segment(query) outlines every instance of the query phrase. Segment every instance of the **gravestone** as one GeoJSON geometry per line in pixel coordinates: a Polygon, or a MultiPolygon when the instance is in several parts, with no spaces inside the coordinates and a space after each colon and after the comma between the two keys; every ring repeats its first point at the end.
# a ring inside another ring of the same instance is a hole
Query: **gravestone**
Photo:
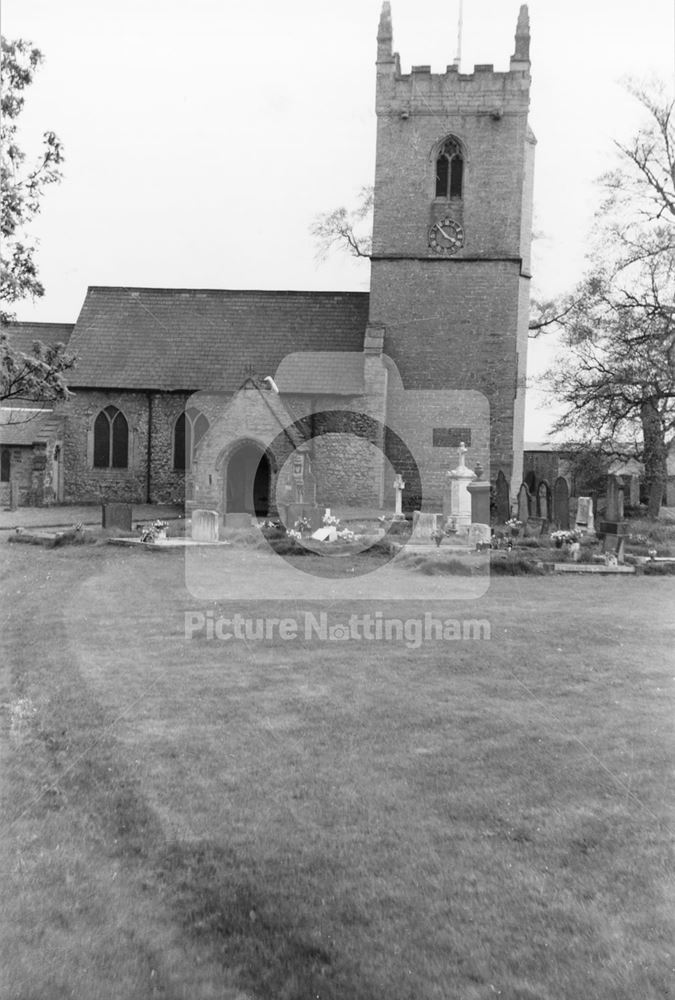
{"type": "Polygon", "coordinates": [[[496,519],[498,524],[504,524],[510,517],[510,502],[509,485],[504,473],[500,470],[497,476],[495,490],[496,519]]]}
{"type": "Polygon", "coordinates": [[[311,538],[315,540],[329,542],[333,542],[337,540],[337,528],[333,525],[325,526],[316,530],[311,534],[311,538]]]}
{"type": "Polygon", "coordinates": [[[577,509],[575,523],[575,528],[588,533],[595,533],[593,506],[592,497],[579,497],[577,503],[577,509]]]}
{"type": "Polygon", "coordinates": [[[447,473],[447,486],[443,500],[443,513],[446,518],[451,516],[456,518],[457,527],[467,527],[471,522],[471,497],[466,487],[476,478],[474,472],[465,465],[465,456],[468,450],[462,441],[458,449],[459,463],[455,469],[447,473]]]}
{"type": "Polygon", "coordinates": [[[132,523],[132,505],[128,503],[107,503],[102,505],[102,528],[115,528],[127,531],[131,531],[132,523]]]}
{"type": "Polygon", "coordinates": [[[432,541],[432,535],[437,529],[439,516],[435,513],[426,513],[418,511],[413,511],[413,528],[411,537],[411,541],[432,541]]]}
{"type": "Polygon", "coordinates": [[[19,483],[16,479],[10,482],[10,509],[15,510],[19,507],[20,495],[20,490],[19,483]]]}
{"type": "Polygon", "coordinates": [[[219,535],[219,515],[217,511],[211,510],[196,509],[192,512],[191,521],[191,537],[194,541],[205,542],[214,542],[218,541],[219,535]]]}
{"type": "Polygon", "coordinates": [[[314,531],[323,526],[324,507],[320,507],[313,503],[288,503],[290,504],[279,504],[279,514],[282,521],[287,529],[293,529],[296,522],[301,519],[308,520],[310,527],[310,531],[314,531]]]}
{"type": "Polygon", "coordinates": [[[532,498],[530,493],[526,484],[522,483],[518,493],[518,519],[524,524],[526,524],[530,516],[532,505],[532,498]]]}
{"type": "Polygon", "coordinates": [[[490,520],[490,485],[488,481],[483,479],[483,470],[481,465],[477,464],[474,471],[476,478],[466,486],[471,498],[471,524],[489,524],[490,520]]]}
{"type": "Polygon", "coordinates": [[[618,522],[623,520],[623,491],[620,487],[619,481],[617,477],[613,475],[609,475],[607,481],[607,491],[605,517],[607,521],[618,522]]]}
{"type": "Polygon", "coordinates": [[[472,523],[468,530],[468,544],[472,547],[479,545],[489,544],[491,541],[491,529],[489,525],[485,523],[472,523]]]}
{"type": "Polygon", "coordinates": [[[551,493],[549,484],[546,480],[542,480],[537,489],[537,494],[536,498],[537,502],[537,516],[542,518],[549,519],[551,512],[551,493]]]}
{"type": "Polygon", "coordinates": [[[403,516],[402,511],[402,497],[403,491],[406,485],[400,473],[396,475],[394,482],[395,496],[395,517],[400,520],[403,516]]]}
{"type": "Polygon", "coordinates": [[[631,506],[637,506],[639,503],[639,477],[634,474],[624,477],[624,496],[628,491],[628,501],[631,506]]]}
{"type": "Polygon", "coordinates": [[[570,523],[569,510],[569,487],[567,481],[564,477],[559,476],[554,483],[553,498],[553,520],[558,527],[563,530],[569,530],[570,523]]]}

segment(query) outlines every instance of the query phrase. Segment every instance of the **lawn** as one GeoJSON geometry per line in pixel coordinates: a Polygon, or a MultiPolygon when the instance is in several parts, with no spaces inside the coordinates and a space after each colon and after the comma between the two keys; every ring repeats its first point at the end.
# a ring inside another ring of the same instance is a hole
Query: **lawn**
{"type": "MultiPolygon", "coordinates": [[[[181,555],[87,546],[49,550],[1,543],[3,595],[2,728],[2,997],[8,1000],[469,1000],[651,1000],[668,997],[675,975],[675,896],[672,869],[674,580],[665,578],[499,577],[480,600],[448,602],[447,617],[489,620],[490,641],[339,642],[298,639],[185,640],[184,613],[277,617],[324,609],[335,623],[363,609],[338,597],[328,604],[243,599],[234,605],[189,596],[181,555]]],[[[369,609],[393,617],[424,615],[425,604],[370,601],[369,609]]],[[[266,554],[258,552],[248,560],[263,587],[266,554]]]]}

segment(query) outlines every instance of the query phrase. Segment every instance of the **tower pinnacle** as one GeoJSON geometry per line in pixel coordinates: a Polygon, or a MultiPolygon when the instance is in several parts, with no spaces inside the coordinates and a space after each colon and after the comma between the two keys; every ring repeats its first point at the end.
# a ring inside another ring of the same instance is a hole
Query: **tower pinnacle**
{"type": "Polygon", "coordinates": [[[389,0],[384,0],[381,13],[377,37],[378,47],[378,60],[391,60],[393,56],[392,50],[393,38],[393,33],[391,15],[391,9],[389,0]]]}
{"type": "Polygon", "coordinates": [[[524,3],[520,8],[517,24],[515,38],[515,52],[512,61],[518,62],[529,63],[530,59],[529,51],[530,41],[530,28],[528,8],[524,3]]]}

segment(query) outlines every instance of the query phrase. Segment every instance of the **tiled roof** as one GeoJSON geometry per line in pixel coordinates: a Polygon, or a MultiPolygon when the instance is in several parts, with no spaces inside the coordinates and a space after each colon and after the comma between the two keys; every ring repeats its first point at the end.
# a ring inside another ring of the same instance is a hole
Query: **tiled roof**
{"type": "Polygon", "coordinates": [[[71,335],[75,324],[36,322],[13,322],[2,328],[9,336],[10,346],[24,353],[32,353],[32,347],[35,341],[41,341],[49,345],[60,343],[68,344],[71,335]]]}
{"type": "Polygon", "coordinates": [[[281,393],[321,395],[361,395],[364,391],[364,356],[362,352],[350,352],[327,351],[321,352],[294,353],[285,357],[277,370],[275,378],[281,393]]]}
{"type": "Polygon", "coordinates": [[[79,357],[70,384],[75,387],[178,390],[235,390],[241,385],[249,366],[262,377],[274,373],[287,354],[302,351],[362,351],[368,311],[368,293],[146,289],[90,286],[68,348],[79,357]]]}

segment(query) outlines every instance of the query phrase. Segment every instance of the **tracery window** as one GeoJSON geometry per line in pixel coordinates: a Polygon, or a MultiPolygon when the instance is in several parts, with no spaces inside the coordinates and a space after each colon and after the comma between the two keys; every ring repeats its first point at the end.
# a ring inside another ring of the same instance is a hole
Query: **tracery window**
{"type": "Polygon", "coordinates": [[[122,412],[115,406],[109,405],[102,410],[97,416],[94,425],[94,437],[93,464],[95,468],[126,468],[128,464],[128,444],[129,436],[127,420],[122,412]]]}
{"type": "Polygon", "coordinates": [[[209,427],[208,420],[197,408],[190,408],[177,418],[174,428],[173,453],[173,468],[178,471],[187,471],[191,468],[195,450],[209,427]]]}
{"type": "Polygon", "coordinates": [[[436,161],[436,197],[447,198],[461,198],[463,183],[463,157],[460,145],[456,138],[448,138],[441,148],[436,161]]]}

